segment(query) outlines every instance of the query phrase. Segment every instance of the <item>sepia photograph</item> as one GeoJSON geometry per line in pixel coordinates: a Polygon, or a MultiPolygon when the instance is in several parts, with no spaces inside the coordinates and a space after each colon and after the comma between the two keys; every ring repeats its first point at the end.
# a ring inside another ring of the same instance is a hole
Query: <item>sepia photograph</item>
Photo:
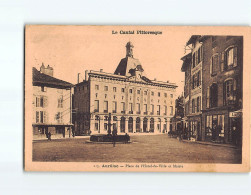
{"type": "Polygon", "coordinates": [[[188,27],[154,26],[93,26],[27,25],[25,29],[25,167],[26,171],[111,171],[182,172],[186,171],[201,172],[249,172],[249,113],[247,109],[249,104],[249,88],[244,83],[245,71],[245,64],[244,46],[249,40],[250,29],[243,27],[188,27]]]}

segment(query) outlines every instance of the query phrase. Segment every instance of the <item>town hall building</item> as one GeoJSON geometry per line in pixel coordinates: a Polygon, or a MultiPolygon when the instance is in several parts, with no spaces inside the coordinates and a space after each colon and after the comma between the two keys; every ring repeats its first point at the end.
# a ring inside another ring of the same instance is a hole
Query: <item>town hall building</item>
{"type": "Polygon", "coordinates": [[[174,116],[175,98],[175,92],[177,87],[174,83],[158,81],[156,79],[152,80],[146,77],[143,67],[139,60],[133,57],[133,46],[131,42],[126,43],[126,57],[121,60],[114,73],[105,73],[102,69],[99,71],[89,70],[91,71],[85,71],[85,79],[81,82],[75,85],[73,101],[73,123],[75,127],[75,135],[96,134],[107,134],[108,128],[108,120],[111,120],[112,125],[111,130],[117,129],[118,134],[130,133],[168,133],[170,126],[170,119],[174,116]]]}

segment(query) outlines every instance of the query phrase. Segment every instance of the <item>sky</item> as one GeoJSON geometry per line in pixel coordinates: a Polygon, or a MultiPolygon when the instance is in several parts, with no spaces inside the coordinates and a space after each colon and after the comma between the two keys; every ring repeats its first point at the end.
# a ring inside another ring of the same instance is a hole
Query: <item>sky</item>
{"type": "Polygon", "coordinates": [[[177,28],[158,26],[69,26],[28,26],[26,29],[25,53],[26,57],[26,66],[35,67],[39,70],[42,63],[47,67],[48,64],[54,68],[54,77],[76,84],[78,72],[80,75],[80,80],[84,79],[84,74],[85,70],[98,70],[103,69],[104,72],[113,73],[122,58],[126,57],[126,50],[125,46],[128,41],[132,42],[134,46],[133,51],[134,55],[141,63],[147,77],[152,80],[155,78],[159,81],[167,81],[174,83],[178,86],[176,95],[182,94],[184,83],[184,73],[181,71],[182,61],[179,59],[185,55],[185,45],[191,35],[185,28],[177,28]],[[161,31],[162,35],[142,34],[137,34],[136,30],[157,31],[161,31]],[[134,31],[135,34],[120,34],[121,29],[123,31],[134,31]],[[119,34],[112,34],[112,31],[117,31],[119,34]]]}

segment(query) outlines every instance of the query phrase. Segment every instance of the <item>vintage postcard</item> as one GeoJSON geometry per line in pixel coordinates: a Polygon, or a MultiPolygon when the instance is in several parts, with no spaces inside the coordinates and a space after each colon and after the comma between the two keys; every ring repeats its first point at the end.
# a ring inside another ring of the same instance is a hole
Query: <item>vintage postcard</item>
{"type": "Polygon", "coordinates": [[[112,172],[124,171],[129,172],[250,172],[250,91],[251,31],[251,27],[161,26],[87,26],[55,25],[26,25],[25,30],[25,93],[24,118],[25,122],[24,167],[26,171],[89,171],[112,172]]]}

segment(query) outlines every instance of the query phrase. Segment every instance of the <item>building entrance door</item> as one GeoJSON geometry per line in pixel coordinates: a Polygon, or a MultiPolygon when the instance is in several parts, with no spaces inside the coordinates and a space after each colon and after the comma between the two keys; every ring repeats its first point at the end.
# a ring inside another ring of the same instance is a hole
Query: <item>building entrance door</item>
{"type": "Polygon", "coordinates": [[[217,138],[217,115],[213,115],[212,122],[212,139],[214,142],[217,138]]]}

